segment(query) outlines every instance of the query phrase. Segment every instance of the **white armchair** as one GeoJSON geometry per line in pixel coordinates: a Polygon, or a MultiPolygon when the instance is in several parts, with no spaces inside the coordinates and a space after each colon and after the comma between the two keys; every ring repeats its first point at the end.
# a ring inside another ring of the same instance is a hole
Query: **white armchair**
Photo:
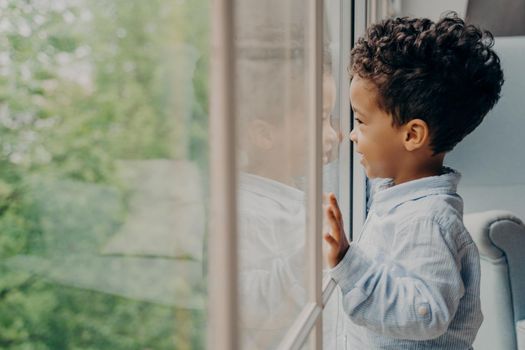
{"type": "Polygon", "coordinates": [[[481,258],[481,298],[484,320],[473,347],[478,350],[491,349],[506,350],[525,349],[525,224],[509,211],[494,210],[464,215],[465,226],[471,234],[479,249],[481,258]]]}

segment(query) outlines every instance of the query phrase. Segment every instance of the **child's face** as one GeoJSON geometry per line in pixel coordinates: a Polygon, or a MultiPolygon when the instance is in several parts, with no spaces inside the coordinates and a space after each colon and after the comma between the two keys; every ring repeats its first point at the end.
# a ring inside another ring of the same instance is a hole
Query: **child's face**
{"type": "MultiPolygon", "coordinates": [[[[294,111],[287,117],[289,121],[286,127],[278,130],[283,133],[277,138],[283,141],[284,145],[278,145],[275,149],[279,155],[274,155],[274,159],[278,158],[282,155],[284,150],[289,150],[289,156],[286,160],[293,170],[293,175],[304,175],[308,164],[307,155],[307,151],[308,147],[313,147],[313,140],[309,140],[308,135],[308,118],[303,108],[294,111]]],[[[322,86],[322,116],[318,116],[322,118],[322,153],[323,165],[332,162],[337,158],[338,154],[340,140],[339,133],[334,129],[331,119],[332,113],[336,100],[336,91],[335,80],[331,74],[324,74],[322,86]]]]}
{"type": "Polygon", "coordinates": [[[362,155],[361,162],[369,178],[393,178],[398,171],[404,152],[403,140],[404,134],[401,129],[392,126],[392,117],[380,108],[377,102],[377,91],[374,85],[370,82],[355,75],[351,83],[350,90],[350,99],[355,118],[354,128],[350,134],[351,141],[355,143],[356,152],[362,155]]]}

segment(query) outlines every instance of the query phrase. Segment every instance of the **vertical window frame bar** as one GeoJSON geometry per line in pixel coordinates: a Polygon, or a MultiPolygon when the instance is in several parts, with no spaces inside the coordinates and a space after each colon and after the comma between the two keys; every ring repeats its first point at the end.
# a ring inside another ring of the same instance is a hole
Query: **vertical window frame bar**
{"type": "Polygon", "coordinates": [[[214,175],[210,177],[210,213],[209,258],[208,269],[209,273],[208,314],[209,320],[207,345],[208,349],[231,350],[239,350],[238,327],[238,259],[237,244],[236,139],[235,95],[234,74],[235,65],[234,42],[234,0],[211,0],[211,33],[210,106],[210,172],[214,175]]]}
{"type": "MultiPolygon", "coordinates": [[[[322,197],[322,151],[322,117],[323,109],[322,89],[323,77],[323,25],[324,11],[323,0],[308,0],[308,27],[307,31],[308,53],[307,59],[308,91],[308,132],[312,147],[308,147],[308,167],[307,206],[307,231],[308,283],[307,287],[309,300],[315,304],[315,310],[322,310],[323,306],[322,289],[322,197]]],[[[311,349],[322,350],[322,312],[317,312],[316,319],[312,336],[311,349]]]]}

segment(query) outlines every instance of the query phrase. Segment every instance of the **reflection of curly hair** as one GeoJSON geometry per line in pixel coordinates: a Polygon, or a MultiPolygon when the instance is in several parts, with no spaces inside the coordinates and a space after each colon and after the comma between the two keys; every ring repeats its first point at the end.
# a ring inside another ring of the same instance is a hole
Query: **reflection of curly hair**
{"type": "Polygon", "coordinates": [[[378,89],[378,103],[382,109],[393,116],[393,125],[400,126],[415,118],[423,119],[429,126],[433,154],[449,151],[480,124],[484,117],[499,99],[503,78],[499,57],[492,49],[494,38],[490,32],[481,30],[472,25],[467,25],[452,11],[435,23],[428,19],[416,19],[404,18],[388,19],[371,26],[367,31],[365,38],[360,38],[352,52],[351,73],[371,81],[378,89]]]}

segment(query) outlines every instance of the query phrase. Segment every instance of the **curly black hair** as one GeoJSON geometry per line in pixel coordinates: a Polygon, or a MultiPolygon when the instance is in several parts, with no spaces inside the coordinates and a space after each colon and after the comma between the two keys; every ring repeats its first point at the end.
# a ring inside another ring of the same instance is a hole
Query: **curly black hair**
{"type": "Polygon", "coordinates": [[[459,142],[479,125],[498,100],[504,80],[499,58],[492,49],[494,42],[493,35],[488,31],[484,31],[473,25],[468,25],[454,12],[449,12],[436,22],[423,18],[404,18],[387,19],[368,28],[365,38],[360,38],[351,53],[350,75],[355,74],[372,82],[378,90],[378,105],[393,117],[393,126],[400,126],[413,119],[419,118],[426,122],[430,131],[431,147],[434,154],[450,151],[459,142]]]}

